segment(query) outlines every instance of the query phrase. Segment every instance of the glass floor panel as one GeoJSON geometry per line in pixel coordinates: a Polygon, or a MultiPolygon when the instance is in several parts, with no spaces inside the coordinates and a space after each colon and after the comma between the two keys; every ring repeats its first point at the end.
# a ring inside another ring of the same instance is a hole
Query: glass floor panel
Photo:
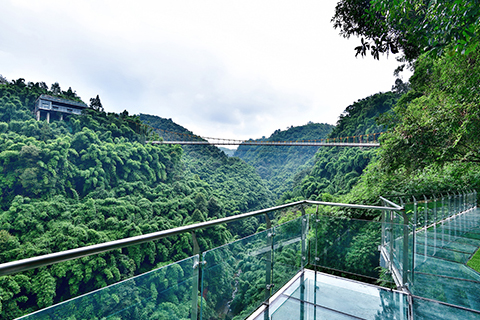
{"type": "Polygon", "coordinates": [[[436,320],[440,319],[459,320],[476,320],[480,319],[480,314],[453,306],[443,304],[436,302],[414,297],[413,300],[413,312],[415,316],[415,320],[436,320]]]}
{"type": "Polygon", "coordinates": [[[468,280],[476,281],[480,283],[480,274],[476,272],[472,269],[463,264],[427,256],[419,255],[415,255],[415,273],[424,273],[442,276],[458,278],[468,280]]]}
{"type": "Polygon", "coordinates": [[[416,244],[416,250],[417,256],[421,256],[420,261],[422,261],[424,257],[428,257],[437,258],[459,263],[465,263],[469,260],[473,253],[468,253],[462,252],[431,246],[427,246],[420,244],[416,244]]]}
{"type": "Polygon", "coordinates": [[[474,253],[480,245],[480,240],[465,238],[461,236],[452,236],[448,234],[430,232],[424,233],[418,233],[415,238],[416,242],[420,244],[453,250],[468,253],[474,253]]]}
{"type": "MultiPolygon", "coordinates": [[[[401,292],[333,276],[321,273],[317,273],[316,281],[317,285],[315,289],[315,272],[311,270],[305,270],[303,278],[298,274],[295,281],[282,288],[277,296],[272,298],[269,314],[265,315],[265,311],[253,315],[246,320],[346,320],[354,319],[391,320],[402,320],[412,319],[409,315],[407,295],[401,292]],[[304,283],[303,297],[300,284],[304,283]]],[[[480,319],[480,312],[412,295],[412,307],[413,319],[418,320],[436,320],[441,319],[456,320],[475,320],[480,319]]],[[[480,292],[478,288],[472,287],[473,292],[468,298],[473,303],[480,302],[477,296],[480,292]]],[[[421,279],[426,281],[424,288],[435,289],[431,282],[437,279],[421,279]]],[[[459,288],[459,292],[466,288],[459,288]]]]}
{"type": "MultiPolygon", "coordinates": [[[[311,270],[305,270],[303,275],[287,288],[271,303],[269,312],[271,320],[316,319],[337,319],[341,320],[346,319],[407,319],[408,307],[407,295],[400,292],[317,272],[315,280],[315,272],[311,270]],[[301,284],[303,284],[303,293],[301,284]]],[[[249,319],[261,320],[265,319],[265,313],[249,319]]]]}
{"type": "Polygon", "coordinates": [[[416,274],[415,275],[414,285],[410,287],[412,294],[426,298],[443,302],[462,307],[480,311],[480,283],[476,282],[459,279],[443,277],[429,274],[416,274]]]}

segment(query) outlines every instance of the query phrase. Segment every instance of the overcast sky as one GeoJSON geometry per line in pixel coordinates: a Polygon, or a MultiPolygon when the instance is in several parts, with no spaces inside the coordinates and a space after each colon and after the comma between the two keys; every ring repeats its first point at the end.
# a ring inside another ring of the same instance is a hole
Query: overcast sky
{"type": "Polygon", "coordinates": [[[120,112],[126,109],[132,114],[146,113],[168,118],[201,136],[238,139],[257,138],[271,135],[275,130],[305,124],[310,121],[335,124],[343,110],[355,101],[375,93],[390,90],[394,82],[393,71],[398,64],[392,56],[377,61],[370,57],[355,59],[354,48],[360,40],[342,38],[330,23],[337,0],[270,1],[260,0],[125,1],[75,0],[0,0],[0,74],[10,80],[22,77],[31,82],[45,81],[49,86],[58,81],[63,90],[72,87],[85,102],[99,94],[105,110],[111,112],[120,112]]]}

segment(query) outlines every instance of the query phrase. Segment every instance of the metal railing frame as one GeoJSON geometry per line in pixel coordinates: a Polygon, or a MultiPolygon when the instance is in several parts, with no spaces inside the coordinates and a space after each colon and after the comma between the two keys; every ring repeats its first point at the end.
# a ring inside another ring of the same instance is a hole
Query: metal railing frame
{"type": "Polygon", "coordinates": [[[194,231],[217,225],[236,221],[265,214],[284,209],[307,204],[340,207],[358,209],[385,210],[396,210],[400,211],[402,209],[377,206],[360,205],[325,202],[305,200],[295,202],[270,208],[255,211],[213,220],[175,228],[151,233],[122,239],[107,242],[49,254],[0,264],[0,276],[7,275],[62,262],[92,255],[148,242],[165,238],[171,236],[194,231]]]}
{"type": "MultiPolygon", "coordinates": [[[[417,200],[416,196],[411,196],[413,207],[413,216],[409,218],[404,209],[398,210],[403,219],[403,249],[402,266],[394,266],[395,239],[393,237],[393,213],[385,210],[382,217],[382,239],[383,255],[388,261],[390,269],[398,286],[403,289],[408,290],[408,287],[412,285],[414,280],[414,272],[417,249],[415,237],[418,232],[432,228],[436,229],[438,225],[442,224],[442,236],[443,238],[444,222],[453,219],[462,218],[464,213],[472,209],[477,207],[477,194],[476,190],[463,190],[456,192],[446,192],[447,198],[444,193],[436,194],[432,194],[430,198],[423,194],[422,201],[417,200]],[[411,256],[412,265],[410,267],[408,254],[409,246],[409,236],[413,246],[411,256]],[[438,209],[439,201],[441,201],[441,215],[438,209]],[[433,207],[429,209],[429,203],[433,203],[433,207]],[[423,203],[423,208],[419,207],[419,203],[423,203]],[[385,243],[386,239],[389,239],[389,244],[385,243]],[[411,233],[407,228],[412,227],[411,233]],[[431,217],[428,216],[431,210],[431,217]],[[389,232],[389,238],[386,236],[389,232]]],[[[402,197],[399,197],[401,206],[380,196],[385,206],[389,205],[396,208],[404,208],[405,204],[402,197]]]]}
{"type": "MultiPolygon", "coordinates": [[[[399,288],[410,295],[409,285],[413,284],[414,276],[416,245],[415,236],[418,231],[418,199],[412,195],[413,215],[410,220],[405,209],[405,203],[402,197],[399,197],[400,205],[383,197],[379,197],[384,206],[361,205],[304,200],[269,208],[241,214],[147,234],[98,244],[0,264],[0,276],[8,275],[49,265],[144,243],[188,232],[192,234],[193,246],[193,252],[196,258],[193,267],[198,278],[199,270],[203,263],[200,258],[200,252],[195,231],[201,229],[263,215],[265,216],[267,228],[275,232],[267,213],[290,208],[299,207],[302,213],[301,258],[301,269],[303,270],[308,263],[308,254],[306,244],[309,225],[309,217],[305,212],[304,205],[317,205],[315,216],[317,216],[319,205],[326,206],[356,209],[378,210],[382,211],[382,237],[381,252],[388,255],[389,267],[393,274],[399,288]],[[393,255],[396,246],[394,237],[403,238],[401,245],[403,249],[402,257],[397,257],[397,261],[402,263],[401,271],[395,264],[393,255]],[[393,235],[393,228],[395,224],[404,228],[400,235],[393,235]],[[409,239],[413,241],[412,260],[411,267],[409,261],[409,239]],[[402,223],[394,223],[395,216],[401,218],[402,223]],[[386,252],[388,235],[389,233],[389,242],[390,252],[386,252]]],[[[424,220],[421,230],[431,227],[457,217],[477,206],[477,194],[475,190],[462,191],[447,194],[447,199],[443,193],[428,199],[424,194],[423,199],[424,206],[423,211],[424,220]],[[433,201],[433,223],[430,223],[428,204],[433,201]],[[438,201],[442,202],[440,218],[438,212],[438,201]]],[[[271,257],[267,259],[266,274],[266,282],[264,306],[268,317],[268,307],[273,285],[271,275],[273,266],[271,257]]],[[[192,320],[197,320],[198,294],[198,283],[192,287],[192,320]]],[[[269,243],[273,247],[273,238],[269,243]]]]}
{"type": "MultiPolygon", "coordinates": [[[[195,231],[206,228],[218,225],[241,220],[252,217],[264,215],[266,219],[267,229],[273,230],[268,214],[272,212],[289,208],[300,207],[302,215],[301,256],[301,269],[303,270],[308,263],[308,257],[306,243],[309,226],[308,215],[305,214],[304,205],[317,205],[317,215],[319,205],[325,206],[358,209],[389,211],[402,211],[403,207],[399,206],[385,198],[384,201],[390,206],[376,206],[351,204],[304,200],[269,208],[213,220],[137,236],[59,252],[49,254],[0,264],[0,276],[4,276],[45,266],[80,258],[113,250],[120,249],[188,232],[192,234],[194,261],[193,265],[194,273],[198,278],[199,270],[203,263],[200,258],[200,251],[196,237],[195,231]]],[[[268,310],[269,302],[271,295],[272,281],[271,274],[273,266],[266,265],[266,283],[264,307],[268,310]]],[[[198,315],[198,283],[192,286],[192,320],[196,320],[198,315]]],[[[272,256],[266,262],[272,264],[272,256]]],[[[268,243],[273,246],[272,238],[268,243]]],[[[268,311],[264,314],[268,315],[268,311]]]]}

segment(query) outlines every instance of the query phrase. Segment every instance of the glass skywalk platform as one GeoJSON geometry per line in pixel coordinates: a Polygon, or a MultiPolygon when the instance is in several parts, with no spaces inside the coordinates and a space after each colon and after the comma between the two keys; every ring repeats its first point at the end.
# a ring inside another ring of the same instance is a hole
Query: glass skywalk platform
{"type": "Polygon", "coordinates": [[[454,306],[423,298],[409,295],[405,292],[389,289],[317,272],[315,277],[315,271],[306,269],[295,277],[293,282],[289,284],[274,297],[267,312],[263,309],[249,317],[248,320],[345,320],[362,319],[381,320],[385,319],[392,320],[423,319],[427,320],[450,319],[467,320],[480,319],[480,314],[454,306]],[[409,308],[409,298],[413,304],[409,308]]]}
{"type": "MultiPolygon", "coordinates": [[[[371,319],[468,319],[480,319],[480,275],[465,264],[480,246],[480,211],[476,209],[476,193],[459,195],[453,198],[431,199],[401,206],[385,199],[385,206],[368,208],[383,212],[382,222],[340,218],[319,213],[318,206],[353,206],[307,201],[294,205],[285,205],[281,209],[297,210],[301,216],[281,225],[270,227],[268,217],[267,230],[180,261],[19,318],[28,320],[75,319],[108,319],[113,320],[136,319],[248,320],[371,319]],[[396,283],[398,290],[390,289],[308,269],[314,269],[375,283],[389,283],[393,287],[396,283]],[[389,268],[395,282],[379,275],[380,266],[389,268]],[[308,206],[315,206],[308,211],[308,206]]],[[[244,216],[270,214],[278,210],[267,209],[244,216]]],[[[199,228],[186,226],[187,232],[199,228]]]]}

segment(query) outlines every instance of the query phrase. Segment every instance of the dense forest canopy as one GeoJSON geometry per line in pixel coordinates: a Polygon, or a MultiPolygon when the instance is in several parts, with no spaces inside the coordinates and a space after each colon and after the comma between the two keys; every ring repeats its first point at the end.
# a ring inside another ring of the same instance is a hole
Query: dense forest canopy
{"type": "MultiPolygon", "coordinates": [[[[255,167],[260,176],[266,181],[269,188],[274,194],[277,200],[284,192],[291,190],[295,181],[301,180],[310,169],[312,165],[313,158],[319,147],[279,146],[253,146],[242,144],[237,149],[234,156],[238,157],[255,167]]],[[[328,136],[333,127],[332,125],[326,124],[309,123],[303,126],[291,127],[286,130],[277,130],[268,138],[258,139],[254,141],[311,141],[315,140],[320,141],[328,136]]]]}
{"type": "MultiPolygon", "coordinates": [[[[0,263],[89,245],[171,228],[271,206],[273,202],[261,179],[253,169],[237,158],[229,158],[215,147],[182,150],[179,146],[156,146],[142,143],[149,134],[155,134],[136,116],[130,116],[126,110],[120,114],[104,112],[99,96],[92,98],[90,106],[81,116],[67,115],[63,121],[36,121],[33,112],[35,99],[42,93],[69,99],[55,84],[50,91],[46,85],[25,83],[23,79],[0,83],[0,246],[0,263]]],[[[192,243],[188,234],[151,243],[0,278],[2,318],[9,319],[118,281],[160,265],[185,258],[192,254],[192,243]]],[[[235,237],[241,237],[254,233],[260,225],[258,219],[250,219],[230,225],[212,228],[198,233],[200,247],[204,250],[223,244],[235,237]]]]}
{"type": "MultiPolygon", "coordinates": [[[[371,161],[377,157],[377,149],[371,148],[361,148],[323,147],[316,153],[314,165],[308,170],[306,175],[296,182],[293,189],[284,193],[281,198],[281,202],[288,202],[305,198],[322,201],[332,200],[332,196],[337,196],[347,194],[358,181],[364,170],[371,161]]],[[[391,92],[378,93],[358,101],[347,107],[330,133],[327,138],[351,137],[383,132],[387,127],[377,124],[376,120],[380,115],[390,112],[400,97],[401,93],[391,92]]]]}

